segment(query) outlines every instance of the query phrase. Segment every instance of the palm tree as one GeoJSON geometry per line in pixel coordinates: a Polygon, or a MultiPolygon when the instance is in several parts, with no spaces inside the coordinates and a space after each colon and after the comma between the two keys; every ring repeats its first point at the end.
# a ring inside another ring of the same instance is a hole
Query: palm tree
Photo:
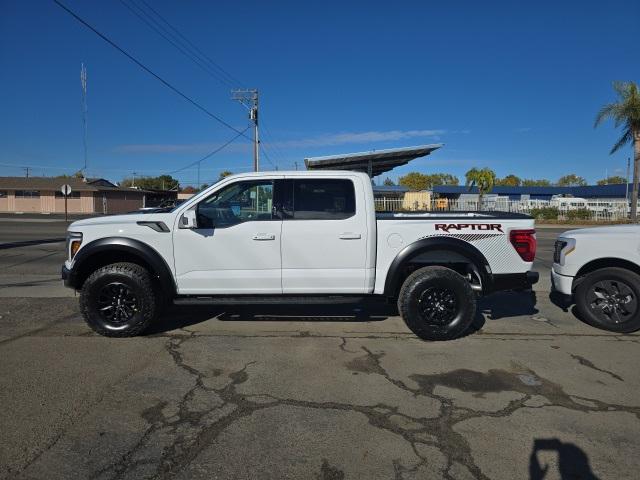
{"type": "Polygon", "coordinates": [[[466,180],[466,185],[470,189],[476,186],[479,192],[478,210],[482,209],[481,208],[484,194],[490,192],[496,181],[496,174],[491,169],[487,168],[478,169],[474,167],[465,174],[466,180]]]}
{"type": "Polygon", "coordinates": [[[637,221],[638,181],[639,177],[640,157],[640,92],[638,86],[635,82],[614,82],[613,87],[618,97],[618,101],[604,105],[597,114],[594,127],[596,127],[602,123],[607,119],[612,119],[616,128],[622,126],[623,130],[623,134],[612,148],[610,154],[614,153],[627,144],[633,144],[634,156],[633,182],[631,204],[631,218],[633,222],[637,221]]]}

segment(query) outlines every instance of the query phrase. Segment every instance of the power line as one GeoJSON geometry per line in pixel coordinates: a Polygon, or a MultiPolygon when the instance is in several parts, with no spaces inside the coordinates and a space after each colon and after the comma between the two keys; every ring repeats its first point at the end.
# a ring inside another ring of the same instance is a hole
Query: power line
{"type": "Polygon", "coordinates": [[[244,131],[242,132],[229,124],[219,117],[169,83],[122,48],[91,25],[71,10],[64,5],[58,0],[52,1],[68,13],[75,19],[93,32],[144,70],[162,83],[167,87],[209,116],[231,130],[250,139],[248,136],[244,135],[244,131]]]}
{"type": "Polygon", "coordinates": [[[264,131],[264,136],[267,137],[269,147],[272,151],[276,153],[276,160],[280,163],[284,163],[286,157],[283,155],[281,150],[274,140],[270,130],[268,128],[262,120],[262,127],[264,131]]]}
{"type": "Polygon", "coordinates": [[[179,38],[178,38],[159,23],[138,5],[132,1],[120,0],[123,6],[169,43],[206,73],[226,86],[232,87],[236,86],[227,79],[216,72],[211,70],[206,63],[189,49],[188,47],[181,43],[179,38]]]}
{"type": "Polygon", "coordinates": [[[186,37],[163,16],[148,3],[144,0],[140,1],[171,29],[200,55],[200,57],[206,60],[222,74],[226,76],[232,85],[230,86],[243,86],[243,83],[231,74],[209,56],[205,53],[186,37]]]}
{"type": "Polygon", "coordinates": [[[233,137],[225,143],[209,153],[200,159],[193,162],[179,169],[172,171],[167,174],[171,175],[177,173],[199,164],[203,161],[209,158],[222,150],[246,132],[250,128],[248,127],[237,135],[233,137]]]}
{"type": "Polygon", "coordinates": [[[260,147],[264,156],[271,165],[277,170],[277,166],[276,165],[271,159],[267,152],[265,147],[263,143],[261,141],[260,146],[260,147]]]}

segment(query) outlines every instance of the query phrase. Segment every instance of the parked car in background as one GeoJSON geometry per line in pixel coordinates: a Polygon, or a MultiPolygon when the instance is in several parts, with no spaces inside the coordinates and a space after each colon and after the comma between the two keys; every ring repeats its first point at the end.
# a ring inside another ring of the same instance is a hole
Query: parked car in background
{"type": "Polygon", "coordinates": [[[560,235],[555,243],[553,265],[551,273],[553,293],[566,305],[574,304],[580,317],[592,326],[616,332],[627,333],[640,330],[640,225],[617,225],[581,229],[568,231],[560,235]]]}

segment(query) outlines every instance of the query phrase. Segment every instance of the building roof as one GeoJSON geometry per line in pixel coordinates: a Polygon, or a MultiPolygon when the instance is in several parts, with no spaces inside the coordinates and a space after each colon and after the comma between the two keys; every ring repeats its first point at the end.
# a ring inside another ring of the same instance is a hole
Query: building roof
{"type": "Polygon", "coordinates": [[[134,191],[143,191],[130,188],[120,187],[102,178],[82,180],[82,178],[70,177],[0,177],[0,189],[19,190],[48,190],[59,191],[62,186],[67,184],[71,186],[72,191],[134,191]]]}
{"type": "Polygon", "coordinates": [[[373,185],[373,191],[377,193],[406,193],[409,189],[402,185],[373,185]]]}
{"type": "Polygon", "coordinates": [[[411,160],[428,155],[435,150],[443,146],[443,144],[420,145],[419,146],[354,153],[310,158],[305,158],[305,164],[308,170],[350,170],[368,173],[371,167],[372,176],[376,176],[391,170],[396,167],[407,164],[411,160]]]}
{"type": "MultiPolygon", "coordinates": [[[[626,193],[626,184],[611,184],[609,185],[598,185],[565,187],[559,186],[495,186],[490,193],[500,195],[526,195],[539,196],[570,195],[574,197],[585,198],[624,198],[626,193]]],[[[433,187],[433,193],[443,194],[458,195],[472,193],[478,194],[477,187],[470,188],[465,186],[457,186],[442,185],[433,187]]],[[[629,193],[633,185],[629,183],[629,193]]]]}

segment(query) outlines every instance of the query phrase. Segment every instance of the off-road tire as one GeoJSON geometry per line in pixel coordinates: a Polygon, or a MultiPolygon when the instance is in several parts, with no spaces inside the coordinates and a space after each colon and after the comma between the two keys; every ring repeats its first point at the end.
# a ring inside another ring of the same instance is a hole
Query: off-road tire
{"type": "Polygon", "coordinates": [[[597,328],[620,333],[629,333],[640,330],[640,276],[634,272],[621,268],[612,267],[596,270],[590,273],[579,283],[574,292],[574,299],[578,316],[588,324],[597,328]],[[628,314],[619,313],[618,318],[622,320],[616,324],[615,316],[607,315],[599,307],[592,307],[592,304],[605,301],[593,296],[594,291],[599,285],[603,287],[602,292],[606,292],[611,284],[618,285],[613,287],[612,291],[625,292],[621,294],[617,294],[620,298],[628,296],[629,300],[620,302],[622,307],[628,314]]]}
{"type": "Polygon", "coordinates": [[[80,310],[87,324],[98,334],[109,337],[132,337],[140,334],[149,326],[156,316],[159,302],[148,271],[139,265],[132,263],[114,263],[100,268],[95,271],[85,280],[80,293],[80,310]],[[105,306],[105,292],[116,291],[112,305],[120,305],[117,292],[124,290],[129,292],[129,300],[133,299],[135,308],[131,307],[128,311],[133,312],[130,317],[120,321],[109,321],[101,312],[101,308],[109,308],[109,305],[105,306]]]}
{"type": "Polygon", "coordinates": [[[449,340],[461,336],[470,326],[474,320],[476,309],[476,296],[468,282],[464,277],[449,268],[438,266],[429,266],[417,270],[407,277],[401,288],[398,299],[398,309],[407,326],[419,337],[426,340],[449,340]],[[433,317],[429,317],[429,312],[424,313],[425,309],[439,313],[446,313],[445,318],[434,322],[433,317]],[[445,312],[438,312],[441,303],[446,304],[445,312]],[[430,301],[435,296],[437,301],[430,301]]]}

